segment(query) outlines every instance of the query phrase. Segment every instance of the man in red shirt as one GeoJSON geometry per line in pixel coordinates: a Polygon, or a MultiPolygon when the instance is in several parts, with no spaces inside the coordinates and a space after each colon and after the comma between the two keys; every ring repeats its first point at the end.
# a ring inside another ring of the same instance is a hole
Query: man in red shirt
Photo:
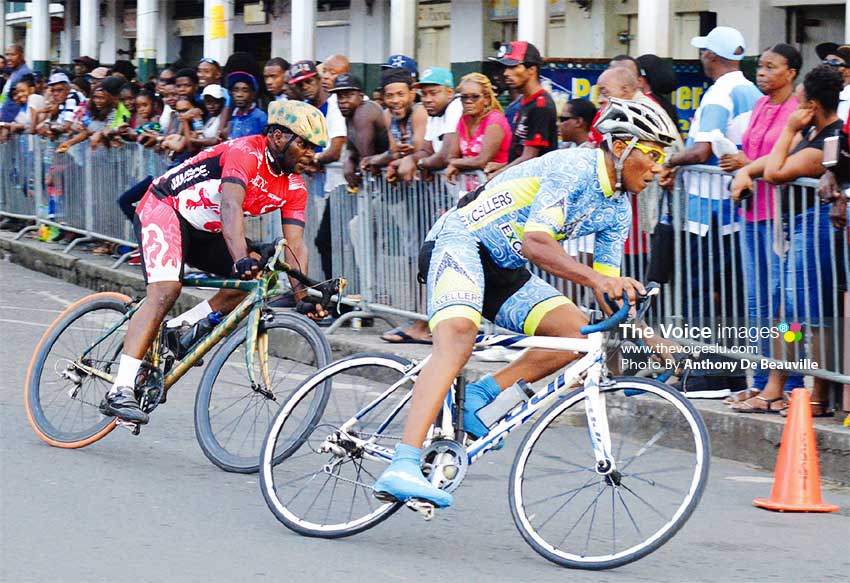
{"type": "MultiPolygon", "coordinates": [[[[219,276],[253,279],[261,267],[257,259],[250,256],[243,218],[279,210],[288,247],[286,260],[307,270],[308,256],[303,237],[307,189],[298,173],[311,163],[315,148],[328,145],[325,117],[315,108],[303,102],[281,101],[269,105],[268,122],[264,134],[231,140],[205,150],[155,180],[137,207],[134,226],[140,245],[147,288],[147,299],[130,320],[115,380],[100,406],[102,413],[137,423],[147,423],[148,417],[135,399],[134,384],[143,357],[159,330],[160,324],[180,294],[183,268],[185,263],[219,276]]],[[[212,312],[228,313],[242,300],[244,293],[234,290],[220,290],[215,296],[176,318],[189,324],[197,323],[212,312]]]]}
{"type": "Polygon", "coordinates": [[[544,89],[540,82],[540,69],[544,63],[542,56],[534,45],[525,41],[515,41],[502,45],[496,57],[489,58],[504,67],[503,74],[508,87],[522,91],[521,103],[513,120],[509,120],[514,130],[507,164],[490,162],[483,168],[489,179],[509,168],[557,149],[558,145],[557,112],[555,104],[549,92],[544,89]]]}

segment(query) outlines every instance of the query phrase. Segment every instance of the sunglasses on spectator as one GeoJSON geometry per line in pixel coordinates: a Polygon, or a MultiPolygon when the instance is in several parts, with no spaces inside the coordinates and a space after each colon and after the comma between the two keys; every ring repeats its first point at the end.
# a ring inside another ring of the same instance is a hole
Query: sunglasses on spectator
{"type": "Polygon", "coordinates": [[[850,68],[850,66],[843,61],[836,59],[828,59],[822,61],[822,64],[840,68],[850,68]]]}
{"type": "Polygon", "coordinates": [[[633,147],[647,155],[657,164],[663,164],[666,157],[666,154],[661,150],[657,148],[649,146],[644,145],[640,143],[635,143],[633,147]]]}
{"type": "Polygon", "coordinates": [[[462,101],[471,102],[475,102],[481,99],[483,95],[479,94],[461,94],[460,96],[460,100],[462,101]]]}
{"type": "Polygon", "coordinates": [[[160,76],[158,80],[161,83],[166,85],[175,83],[176,77],[164,77],[160,76]]]}
{"type": "Polygon", "coordinates": [[[579,119],[579,116],[561,116],[558,118],[560,122],[564,122],[573,119],[579,119]]]}
{"type": "Polygon", "coordinates": [[[206,57],[199,59],[198,64],[205,63],[214,65],[220,68],[220,66],[219,62],[214,59],[206,57]]]}

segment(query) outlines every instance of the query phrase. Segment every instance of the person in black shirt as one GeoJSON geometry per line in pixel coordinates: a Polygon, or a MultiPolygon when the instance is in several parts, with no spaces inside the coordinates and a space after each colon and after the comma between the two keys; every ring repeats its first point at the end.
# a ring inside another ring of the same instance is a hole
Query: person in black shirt
{"type": "Polygon", "coordinates": [[[541,86],[539,71],[544,61],[535,46],[525,41],[514,41],[501,47],[497,56],[490,59],[504,66],[504,78],[507,85],[511,88],[521,89],[522,95],[520,106],[513,120],[509,120],[513,128],[513,135],[507,164],[490,162],[484,170],[489,179],[508,168],[557,149],[558,143],[557,112],[555,104],[550,94],[541,86]]]}

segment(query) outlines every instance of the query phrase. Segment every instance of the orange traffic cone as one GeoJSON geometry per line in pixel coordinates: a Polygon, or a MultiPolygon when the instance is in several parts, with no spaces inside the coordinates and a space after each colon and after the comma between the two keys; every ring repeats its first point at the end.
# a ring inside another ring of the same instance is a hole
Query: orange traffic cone
{"type": "Polygon", "coordinates": [[[776,511],[812,512],[834,512],[839,510],[838,506],[824,503],[821,494],[819,466],[811,414],[810,395],[806,388],[793,389],[786,424],[782,436],[780,450],[775,469],[774,482],[770,498],[758,498],[752,501],[755,506],[776,511]]]}

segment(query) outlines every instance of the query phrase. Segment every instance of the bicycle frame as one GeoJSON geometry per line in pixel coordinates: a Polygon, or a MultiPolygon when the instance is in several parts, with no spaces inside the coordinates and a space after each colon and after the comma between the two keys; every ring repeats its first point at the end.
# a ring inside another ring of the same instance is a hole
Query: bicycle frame
{"type": "MultiPolygon", "coordinates": [[[[285,273],[291,269],[287,264],[278,259],[284,252],[285,241],[281,241],[268,265],[276,267],[266,275],[256,280],[246,280],[200,277],[188,277],[183,283],[184,287],[200,288],[231,289],[246,292],[246,296],[215,328],[189,351],[182,360],[177,361],[165,377],[164,386],[166,391],[172,386],[199,360],[225,337],[232,333],[247,316],[246,336],[246,361],[247,371],[252,388],[256,389],[259,385],[255,376],[254,366],[257,343],[260,342],[260,373],[265,387],[270,384],[268,369],[267,336],[258,334],[261,320],[263,316],[261,308],[263,301],[276,291],[280,273],[285,273]]],[[[129,320],[143,303],[144,299],[138,302],[117,322],[111,327],[84,352],[80,361],[98,345],[129,320]]],[[[75,366],[86,373],[97,376],[110,383],[114,381],[114,376],[79,362],[75,362],[75,366]]],[[[151,348],[153,366],[159,367],[161,335],[157,335],[151,348]]]]}
{"type": "MultiPolygon", "coordinates": [[[[470,444],[467,450],[467,460],[470,465],[496,447],[500,441],[538,412],[551,406],[556,399],[564,396],[577,379],[584,375],[585,406],[590,439],[597,464],[596,471],[601,474],[607,474],[617,469],[611,451],[611,443],[603,397],[598,389],[605,365],[604,336],[603,332],[593,332],[586,339],[574,338],[534,337],[520,335],[479,335],[476,339],[476,346],[496,346],[516,348],[535,348],[586,353],[582,357],[566,366],[553,381],[536,392],[534,396],[520,405],[486,434],[470,444]]],[[[407,381],[414,380],[430,358],[430,355],[406,372],[404,376],[359,411],[339,429],[364,450],[366,456],[378,461],[390,462],[393,456],[393,450],[374,443],[375,437],[363,440],[348,434],[358,421],[407,381]]],[[[439,438],[454,439],[453,407],[455,388],[453,384],[444,402],[442,419],[439,429],[439,438]]],[[[374,433],[380,433],[400,411],[412,395],[412,390],[398,404],[374,433]]],[[[433,430],[429,437],[434,437],[433,430]]]]}

